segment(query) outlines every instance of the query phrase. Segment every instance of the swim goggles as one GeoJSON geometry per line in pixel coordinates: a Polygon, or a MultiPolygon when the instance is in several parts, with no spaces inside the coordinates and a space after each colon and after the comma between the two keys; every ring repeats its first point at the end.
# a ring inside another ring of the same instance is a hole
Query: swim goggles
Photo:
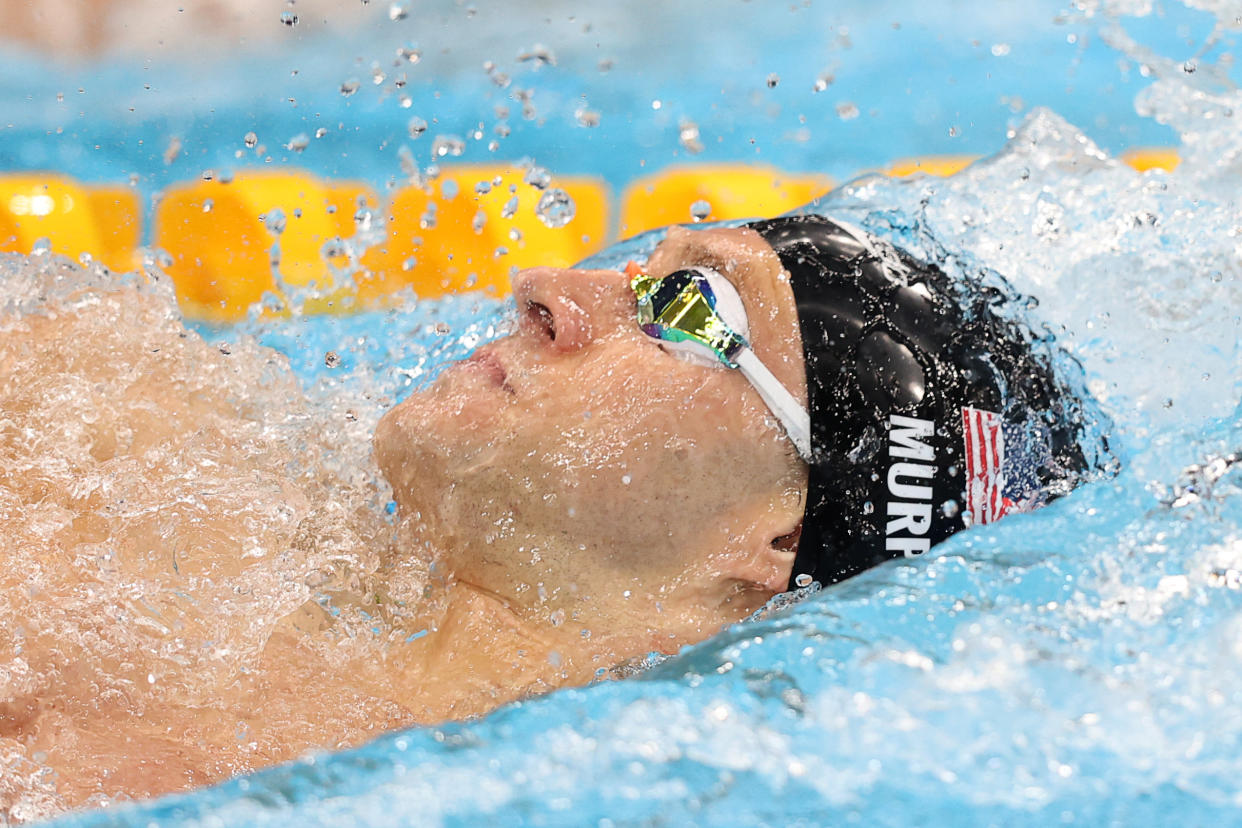
{"type": "Polygon", "coordinates": [[[756,390],[782,426],[802,458],[811,463],[810,417],[808,413],[756,356],[748,344],[748,317],[737,289],[722,274],[705,267],[689,267],[657,279],[649,277],[637,264],[630,262],[625,270],[637,299],[638,326],[649,336],[662,342],[666,350],[683,359],[706,365],[722,365],[741,372],[756,390]]]}

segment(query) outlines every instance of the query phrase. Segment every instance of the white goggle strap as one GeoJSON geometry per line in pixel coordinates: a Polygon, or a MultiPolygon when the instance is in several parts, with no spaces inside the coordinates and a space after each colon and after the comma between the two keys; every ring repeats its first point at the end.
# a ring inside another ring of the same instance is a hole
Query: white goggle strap
{"type": "Polygon", "coordinates": [[[771,411],[781,423],[802,459],[811,464],[812,458],[809,414],[748,347],[743,347],[732,357],[738,368],[758,392],[771,411]]]}

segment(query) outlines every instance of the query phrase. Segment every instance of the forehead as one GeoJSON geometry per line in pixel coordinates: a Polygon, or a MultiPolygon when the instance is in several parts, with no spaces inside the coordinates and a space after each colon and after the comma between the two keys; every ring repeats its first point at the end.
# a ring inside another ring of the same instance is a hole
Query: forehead
{"type": "Polygon", "coordinates": [[[762,282],[779,277],[780,267],[779,259],[769,245],[755,232],[747,228],[716,228],[697,230],[681,227],[673,227],[648,260],[647,269],[651,276],[659,278],[678,269],[693,265],[707,266],[726,276],[742,291],[753,281],[762,282]]]}

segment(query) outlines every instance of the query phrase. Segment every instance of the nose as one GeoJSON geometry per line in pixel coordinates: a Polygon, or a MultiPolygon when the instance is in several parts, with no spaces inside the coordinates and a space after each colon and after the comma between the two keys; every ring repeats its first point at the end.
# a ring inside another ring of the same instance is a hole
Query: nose
{"type": "Polygon", "coordinates": [[[583,348],[591,342],[625,327],[634,327],[635,313],[635,299],[626,276],[622,272],[603,270],[581,270],[550,268],[534,268],[520,272],[513,277],[513,290],[519,317],[519,334],[534,338],[553,351],[567,353],[583,348]]]}

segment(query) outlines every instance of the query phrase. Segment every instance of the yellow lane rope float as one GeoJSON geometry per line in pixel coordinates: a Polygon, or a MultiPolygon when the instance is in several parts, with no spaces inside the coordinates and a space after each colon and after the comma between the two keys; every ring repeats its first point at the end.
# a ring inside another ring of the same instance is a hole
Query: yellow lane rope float
{"type": "MultiPolygon", "coordinates": [[[[821,175],[792,173],[761,165],[705,164],[674,167],[634,181],[624,190],[614,222],[610,190],[601,179],[585,176],[555,176],[512,163],[446,165],[436,180],[402,187],[383,198],[362,182],[328,181],[295,169],[243,171],[228,180],[194,181],[166,189],[154,210],[151,243],[168,253],[166,270],[173,279],[185,314],[218,322],[239,319],[258,303],[277,313],[295,289],[303,312],[343,312],[377,303],[405,286],[424,298],[472,289],[504,295],[512,271],[536,265],[563,266],[584,258],[614,240],[668,224],[774,215],[793,209],[828,191],[833,182],[821,175]]],[[[142,234],[142,209],[137,191],[125,186],[82,184],[55,173],[0,174],[0,251],[28,252],[43,239],[53,252],[79,258],[86,254],[119,271],[135,268],[142,234]]],[[[889,176],[952,175],[976,159],[971,156],[939,156],[896,160],[882,171],[889,176]]],[[[1138,170],[1173,170],[1179,161],[1175,150],[1155,148],[1127,150],[1120,158],[1138,170]]]]}
{"type": "Polygon", "coordinates": [[[83,185],[63,176],[46,172],[0,175],[0,251],[29,253],[40,240],[47,240],[52,251],[77,259],[85,254],[116,270],[132,270],[137,264],[137,252],[141,236],[141,210],[138,193],[128,187],[108,185],[83,185]]]}

